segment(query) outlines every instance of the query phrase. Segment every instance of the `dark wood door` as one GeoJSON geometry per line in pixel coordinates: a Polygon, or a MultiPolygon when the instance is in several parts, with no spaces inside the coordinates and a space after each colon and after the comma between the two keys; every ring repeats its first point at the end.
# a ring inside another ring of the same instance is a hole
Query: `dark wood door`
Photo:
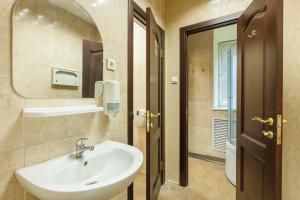
{"type": "Polygon", "coordinates": [[[147,138],[146,136],[147,144],[147,152],[146,154],[147,158],[146,169],[147,167],[146,180],[146,192],[147,200],[156,200],[158,196],[162,182],[162,172],[163,168],[162,163],[162,153],[161,120],[161,77],[161,48],[162,42],[160,29],[155,20],[150,8],[147,8],[146,12],[147,16],[147,42],[147,48],[146,52],[147,56],[146,77],[146,91],[147,123],[147,138]]]}
{"type": "Polygon", "coordinates": [[[238,73],[239,86],[238,91],[238,110],[237,175],[237,200],[277,200],[281,199],[281,125],[282,121],[281,117],[282,111],[282,67],[280,49],[282,49],[280,24],[275,19],[280,17],[276,1],[255,0],[240,18],[238,22],[238,54],[239,58],[238,73]]]}
{"type": "Polygon", "coordinates": [[[95,82],[98,81],[102,81],[103,79],[103,48],[101,43],[96,42],[87,40],[83,40],[83,61],[82,82],[82,97],[85,98],[94,98],[95,86],[95,82]]]}

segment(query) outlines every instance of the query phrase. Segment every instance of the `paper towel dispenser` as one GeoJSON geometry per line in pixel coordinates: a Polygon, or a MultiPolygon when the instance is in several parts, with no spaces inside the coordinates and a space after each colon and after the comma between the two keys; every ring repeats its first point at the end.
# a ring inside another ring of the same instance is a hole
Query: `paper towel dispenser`
{"type": "Polygon", "coordinates": [[[60,68],[53,68],[52,71],[52,85],[69,86],[75,87],[79,87],[80,85],[80,75],[79,71],[75,70],[72,70],[60,68]]]}

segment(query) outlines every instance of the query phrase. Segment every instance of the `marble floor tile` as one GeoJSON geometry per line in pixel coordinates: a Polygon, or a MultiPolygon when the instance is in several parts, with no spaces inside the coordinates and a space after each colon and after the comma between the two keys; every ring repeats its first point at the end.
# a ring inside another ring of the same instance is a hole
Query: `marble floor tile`
{"type": "MultiPolygon", "coordinates": [[[[167,182],[161,189],[158,200],[235,200],[235,188],[227,179],[225,175],[225,165],[193,158],[189,158],[189,186],[185,188],[179,186],[175,184],[167,182]]],[[[140,174],[133,184],[135,184],[134,195],[135,200],[146,200],[146,178],[145,174],[140,174]]]]}

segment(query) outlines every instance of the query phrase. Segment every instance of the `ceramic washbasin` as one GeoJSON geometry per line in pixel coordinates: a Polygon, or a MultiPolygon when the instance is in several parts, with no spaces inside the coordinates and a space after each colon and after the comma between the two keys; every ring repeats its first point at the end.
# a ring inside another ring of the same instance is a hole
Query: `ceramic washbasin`
{"type": "Polygon", "coordinates": [[[120,143],[111,141],[107,141],[100,144],[96,145],[94,151],[88,151],[84,153],[84,157],[80,159],[74,158],[73,154],[66,155],[32,166],[20,169],[16,171],[16,176],[21,185],[30,193],[42,200],[105,200],[109,199],[125,190],[135,179],[143,163],[143,156],[140,150],[134,147],[120,143]]]}

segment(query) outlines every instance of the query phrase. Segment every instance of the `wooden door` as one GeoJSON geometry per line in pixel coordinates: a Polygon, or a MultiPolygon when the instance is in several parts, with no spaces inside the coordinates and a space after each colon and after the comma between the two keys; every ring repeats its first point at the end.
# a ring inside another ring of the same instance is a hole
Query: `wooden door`
{"type": "Polygon", "coordinates": [[[162,173],[163,169],[162,158],[162,142],[161,127],[162,123],[161,108],[161,77],[161,48],[162,42],[160,29],[155,20],[150,8],[147,8],[146,12],[147,18],[147,24],[146,29],[147,33],[146,44],[147,45],[146,50],[147,59],[146,70],[146,96],[147,118],[147,133],[146,140],[147,146],[146,151],[147,161],[146,166],[147,170],[146,177],[146,200],[156,200],[158,196],[162,182],[162,173]]]}
{"type": "Polygon", "coordinates": [[[254,0],[253,2],[240,18],[238,22],[238,108],[237,167],[237,200],[281,200],[281,156],[282,92],[282,24],[279,19],[281,15],[281,4],[276,0],[254,0]]]}
{"type": "Polygon", "coordinates": [[[82,97],[85,98],[94,98],[95,86],[95,82],[98,81],[102,81],[103,79],[103,48],[101,43],[91,41],[87,40],[83,40],[83,61],[82,82],[82,97]]]}

